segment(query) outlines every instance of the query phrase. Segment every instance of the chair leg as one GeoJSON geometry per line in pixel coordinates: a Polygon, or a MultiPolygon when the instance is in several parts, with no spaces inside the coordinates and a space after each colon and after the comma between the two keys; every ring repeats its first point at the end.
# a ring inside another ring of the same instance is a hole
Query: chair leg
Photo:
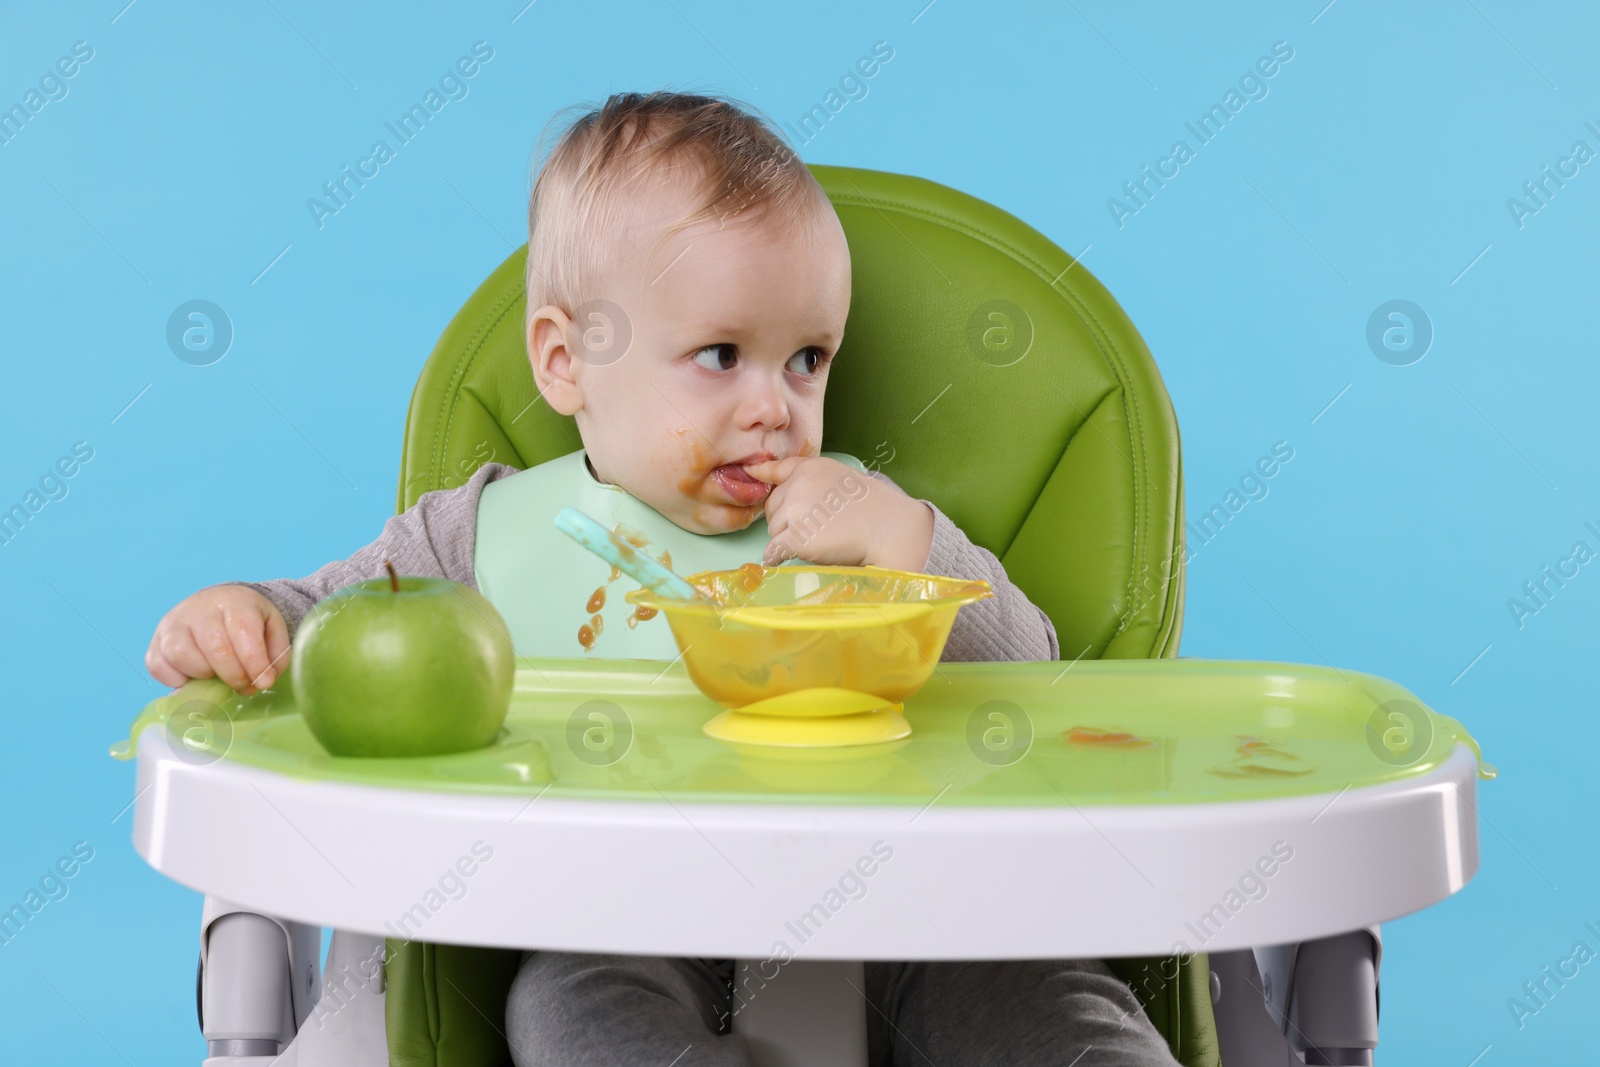
{"type": "Polygon", "coordinates": [[[1298,1067],[1302,1062],[1292,1051],[1280,1025],[1269,1012],[1265,992],[1266,986],[1260,974],[1254,952],[1246,950],[1210,953],[1209,960],[1212,976],[1213,1013],[1218,1036],[1220,1056],[1224,1067],[1298,1067]]]}
{"type": "Polygon", "coordinates": [[[1378,1038],[1378,942],[1374,934],[1364,929],[1300,944],[1294,966],[1287,1037],[1308,1065],[1331,1065],[1335,1067],[1371,1067],[1378,1038]]]}
{"type": "Polygon", "coordinates": [[[1377,925],[1321,939],[1210,955],[1214,984],[1214,1009],[1223,1061],[1230,1067],[1278,1067],[1284,1063],[1342,1067],[1371,1067],[1378,1038],[1378,973],[1381,954],[1381,936],[1377,925]]]}
{"type": "Polygon", "coordinates": [[[385,970],[386,940],[382,937],[336,930],[332,933],[320,998],[276,1067],[389,1067],[385,1014],[386,975],[385,970]]]}
{"type": "Polygon", "coordinates": [[[270,1062],[290,1041],[310,1011],[316,995],[320,970],[321,929],[254,913],[220,898],[207,895],[202,912],[200,965],[197,980],[197,1009],[209,1052],[205,1067],[252,1067],[270,1062]]]}
{"type": "Polygon", "coordinates": [[[257,1057],[273,1057],[279,1052],[289,997],[289,964],[287,944],[281,927],[266,917],[245,912],[235,912],[218,918],[207,931],[208,944],[201,975],[201,1006],[202,1030],[207,1042],[209,1067],[249,1063],[257,1057]]]}

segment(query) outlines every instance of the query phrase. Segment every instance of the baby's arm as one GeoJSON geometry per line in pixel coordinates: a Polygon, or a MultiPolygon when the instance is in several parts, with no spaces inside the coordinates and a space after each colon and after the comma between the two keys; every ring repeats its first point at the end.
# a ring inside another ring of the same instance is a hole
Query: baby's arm
{"type": "MultiPolygon", "coordinates": [[[[921,500],[932,512],[934,522],[931,548],[920,572],[958,578],[987,580],[995,595],[965,606],[958,613],[940,660],[948,662],[1058,660],[1059,654],[1058,639],[1050,619],[1007,577],[1004,567],[992,552],[973,543],[961,529],[932,502],[921,500]]],[[[868,473],[897,492],[904,492],[887,476],[877,469],[868,473]]]]}
{"type": "Polygon", "coordinates": [[[482,467],[461,487],[425,493],[410,509],[387,520],[380,536],[347,559],[330,562],[306,578],[247,582],[226,582],[204,588],[172,609],[158,626],[146,656],[147,666],[158,680],[175,687],[187,679],[217,676],[237,691],[248,694],[271,685],[285,670],[290,640],[313,604],[336,590],[360,580],[383,576],[385,559],[401,574],[446,578],[476,589],[473,568],[476,508],[485,484],[517,472],[515,468],[492,462],[482,467]]]}
{"type": "Polygon", "coordinates": [[[310,575],[299,579],[276,579],[260,582],[228,582],[221,585],[244,585],[262,594],[283,614],[291,638],[312,606],[332,592],[361,580],[384,576],[384,560],[390,560],[398,574],[428,577],[443,577],[476,589],[473,566],[477,504],[487,483],[517,472],[515,468],[491,462],[480,468],[463,486],[425,493],[407,510],[388,519],[379,537],[346,559],[331,561],[310,575]]]}

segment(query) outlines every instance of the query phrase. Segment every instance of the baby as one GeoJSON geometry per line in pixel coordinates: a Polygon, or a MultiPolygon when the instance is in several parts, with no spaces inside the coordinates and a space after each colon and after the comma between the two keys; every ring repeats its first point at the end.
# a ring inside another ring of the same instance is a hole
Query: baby
{"type": "MultiPolygon", "coordinates": [[[[524,485],[550,496],[608,489],[678,540],[673,566],[684,574],[743,551],[741,562],[867,565],[989,581],[996,595],[960,609],[942,655],[943,660],[1055,660],[1060,652],[1050,620],[1010,581],[996,556],[971,542],[932,501],[910,498],[885,475],[849,457],[822,455],[823,401],[831,363],[840,348],[851,297],[851,259],[841,224],[820,186],[779,134],[733,102],[708,96],[660,92],[617,94],[567,127],[539,172],[530,203],[526,335],[533,376],[544,403],[576,421],[583,450],[524,471],[489,462],[458,488],[430,492],[388,522],[377,541],[303,579],[221,584],[201,590],[172,609],[157,627],[145,659],[152,674],[168,686],[214,675],[244,695],[270,686],[285,668],[291,636],[312,604],[346,584],[380,575],[387,559],[403,574],[441,576],[477,588],[487,548],[474,540],[484,510],[524,485]],[[847,506],[824,504],[854,486],[847,506]]],[[[866,964],[872,1063],[1175,1064],[1130,990],[1098,959],[866,964]]],[[[664,1065],[692,1045],[694,1064],[749,1064],[751,1054],[730,1025],[732,960],[654,958],[541,951],[525,953],[505,1011],[515,1064],[664,1065]]],[[[519,655],[582,655],[564,622],[559,635],[512,627],[519,655]]],[[[540,558],[529,558],[519,600],[543,590],[540,558]]],[[[485,580],[485,594],[513,618],[510,596],[485,580]]],[[[671,650],[664,619],[638,625],[671,650]]]]}

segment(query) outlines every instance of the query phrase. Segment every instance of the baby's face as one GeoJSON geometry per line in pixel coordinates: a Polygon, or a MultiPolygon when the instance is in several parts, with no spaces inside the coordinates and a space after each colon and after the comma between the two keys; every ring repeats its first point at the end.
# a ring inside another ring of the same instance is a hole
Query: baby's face
{"type": "Polygon", "coordinates": [[[574,416],[596,477],[622,487],[684,529],[709,535],[745,529],[762,514],[770,487],[746,476],[740,465],[821,452],[824,395],[829,363],[842,339],[851,296],[849,249],[834,211],[823,201],[796,229],[780,232],[757,217],[704,222],[676,235],[646,264],[643,252],[671,220],[694,209],[683,190],[670,186],[648,192],[640,217],[657,221],[613,255],[598,297],[614,305],[593,315],[594,300],[568,319],[557,309],[540,309],[530,327],[530,351],[539,388],[554,409],[574,416]]]}

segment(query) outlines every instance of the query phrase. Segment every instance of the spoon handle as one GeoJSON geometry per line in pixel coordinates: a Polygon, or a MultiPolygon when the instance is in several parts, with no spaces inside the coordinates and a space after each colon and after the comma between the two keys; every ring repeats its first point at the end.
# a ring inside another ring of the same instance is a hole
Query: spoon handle
{"type": "Polygon", "coordinates": [[[621,542],[606,528],[583,512],[569,506],[561,509],[555,519],[556,527],[593,553],[615,566],[645,587],[665,597],[692,600],[705,599],[696,589],[673,571],[651,558],[643,550],[621,542]]]}

